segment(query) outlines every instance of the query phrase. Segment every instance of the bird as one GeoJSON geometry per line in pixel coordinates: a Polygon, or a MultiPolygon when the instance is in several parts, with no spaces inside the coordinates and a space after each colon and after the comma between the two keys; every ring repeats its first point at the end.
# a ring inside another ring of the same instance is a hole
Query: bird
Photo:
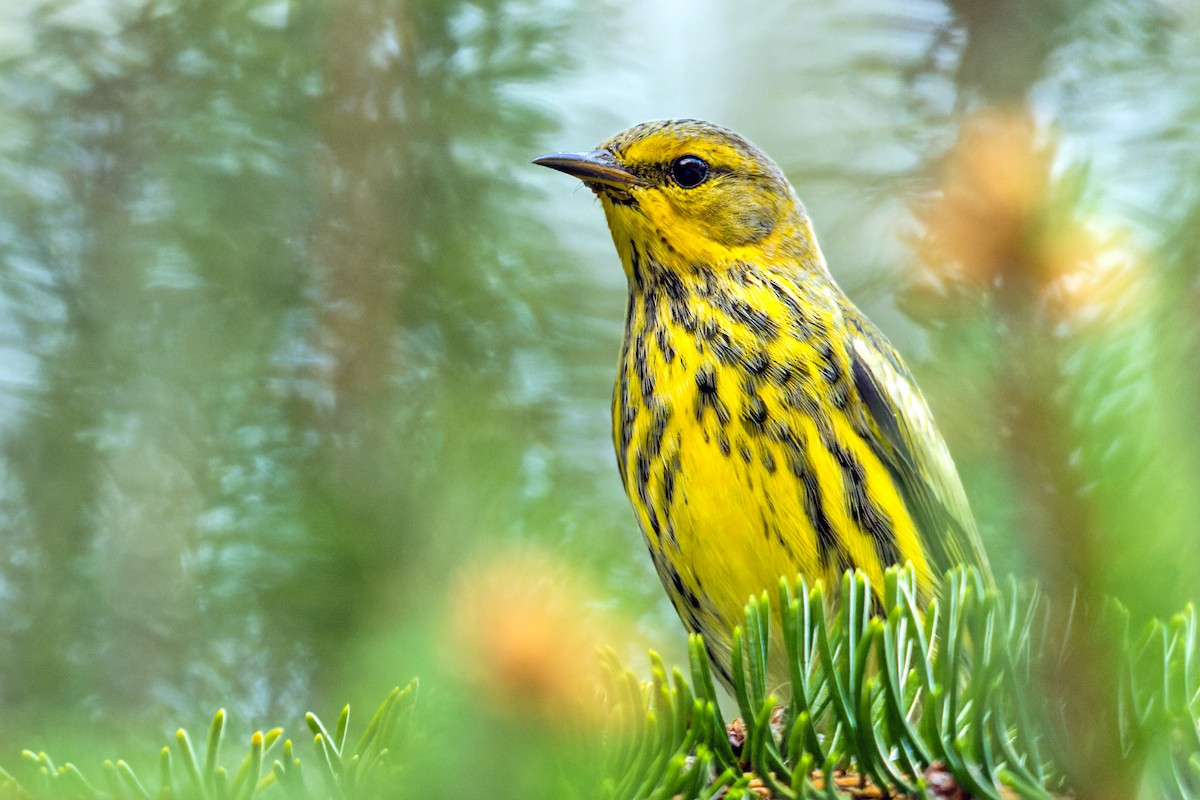
{"type": "MultiPolygon", "coordinates": [[[[732,130],[699,119],[673,119],[642,123],[612,136],[592,152],[551,152],[532,161],[581,180],[599,199],[628,283],[628,299],[612,404],[613,440],[620,477],[662,584],[687,631],[701,634],[714,673],[732,689],[733,628],[743,622],[747,600],[788,577],[836,587],[847,570],[861,570],[879,597],[889,565],[911,563],[919,594],[927,602],[946,569],[968,563],[990,581],[989,563],[958,472],[925,400],[898,352],[837,285],[826,264],[807,211],[781,169],[763,151],[732,130]]],[[[785,693],[788,667],[773,657],[768,676],[785,693]]]]}

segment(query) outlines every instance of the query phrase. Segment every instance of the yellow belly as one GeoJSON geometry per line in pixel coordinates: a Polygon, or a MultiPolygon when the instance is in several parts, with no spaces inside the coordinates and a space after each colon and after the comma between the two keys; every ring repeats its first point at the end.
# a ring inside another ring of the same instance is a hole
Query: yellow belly
{"type": "Polygon", "coordinates": [[[913,561],[920,581],[930,584],[930,575],[917,532],[891,475],[857,430],[851,412],[830,399],[845,388],[828,385],[817,365],[821,343],[780,336],[770,346],[729,326],[704,336],[666,324],[644,324],[634,313],[614,399],[615,442],[625,486],[663,583],[688,629],[704,634],[718,668],[727,669],[731,628],[740,623],[747,598],[766,589],[773,600],[779,576],[835,585],[844,569],[861,568],[878,591],[882,586],[884,569],[892,562],[913,561]],[[867,524],[868,512],[886,523],[891,550],[880,550],[878,525],[867,524]]]}

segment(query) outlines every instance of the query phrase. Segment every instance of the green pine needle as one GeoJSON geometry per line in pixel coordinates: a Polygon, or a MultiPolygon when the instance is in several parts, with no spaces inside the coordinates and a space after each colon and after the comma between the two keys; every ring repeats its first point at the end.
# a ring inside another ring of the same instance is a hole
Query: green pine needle
{"type": "MultiPolygon", "coordinates": [[[[1062,789],[1065,771],[1045,754],[1067,752],[1054,698],[1042,698],[1036,682],[1041,669],[1060,664],[1071,646],[1071,636],[1050,637],[1046,603],[1038,591],[1009,582],[1002,593],[986,592],[977,574],[968,569],[949,572],[938,599],[921,612],[911,569],[896,568],[885,575],[883,614],[864,575],[848,572],[832,605],[821,587],[783,580],[774,606],[764,596],[750,598],[743,626],[734,632],[734,696],[743,725],[736,733],[723,723],[703,641],[692,635],[689,644],[691,685],[664,692],[661,662],[655,657],[650,691],[623,691],[615,713],[645,716],[646,725],[623,725],[637,741],[621,741],[617,751],[638,756],[619,759],[605,795],[616,800],[649,796],[704,796],[724,790],[727,797],[746,796],[748,775],[777,798],[843,796],[825,777],[842,768],[901,795],[921,794],[928,770],[945,771],[973,797],[1000,800],[1004,788],[1018,796],[1043,799],[1062,789]],[[765,687],[766,664],[770,647],[784,647],[791,667],[791,697],[778,708],[765,687]],[[706,769],[712,777],[702,792],[687,793],[688,782],[704,778],[706,769]],[[660,721],[688,719],[690,736],[660,721]],[[744,738],[735,753],[731,733],[744,738]]],[[[1200,662],[1195,611],[1190,607],[1166,623],[1153,622],[1136,635],[1129,631],[1128,614],[1113,601],[1087,621],[1113,631],[1120,680],[1112,701],[1120,716],[1098,708],[1098,720],[1120,719],[1121,744],[1134,765],[1144,753],[1148,777],[1166,796],[1192,798],[1200,791],[1200,662]]],[[[1074,625],[1083,624],[1079,610],[1071,609],[1074,625]]],[[[625,671],[612,685],[631,681],[625,671]]],[[[622,667],[609,658],[610,670],[619,673],[622,667]]]]}
{"type": "MultiPolygon", "coordinates": [[[[1000,799],[1005,793],[1046,800],[1064,791],[1067,770],[1058,761],[1080,733],[1064,725],[1060,700],[1039,693],[1038,676],[1067,662],[1079,625],[1097,625],[1116,644],[1112,656],[1118,680],[1110,708],[1096,708],[1097,721],[1113,721],[1122,752],[1132,765],[1144,765],[1144,783],[1165,797],[1200,798],[1200,628],[1192,605],[1166,622],[1154,621],[1135,631],[1127,612],[1114,601],[1090,612],[1071,607],[1067,626],[1054,625],[1044,596],[1011,580],[998,592],[988,592],[970,569],[950,572],[937,599],[921,610],[911,568],[888,571],[880,604],[863,574],[844,575],[833,603],[822,586],[782,580],[775,597],[752,597],[734,637],[734,699],[741,720],[726,724],[704,643],[697,635],[689,639],[688,670],[673,669],[652,652],[650,680],[644,683],[609,651],[600,656],[607,668],[606,699],[612,723],[603,729],[601,796],[615,800],[760,797],[800,800],[849,796],[834,780],[868,782],[902,796],[923,795],[929,775],[948,776],[973,797],[1000,799]],[[774,647],[790,661],[790,696],[765,683],[774,647]]],[[[185,730],[176,733],[178,759],[165,746],[158,755],[158,790],[153,792],[124,759],[103,762],[104,789],[96,788],[73,764],[56,765],[45,752],[24,751],[28,776],[23,781],[0,769],[0,796],[27,798],[253,800],[261,796],[312,800],[422,795],[422,787],[406,784],[404,767],[416,698],[416,682],[390,692],[356,740],[350,737],[350,709],[344,706],[331,733],[314,713],[304,717],[313,737],[316,779],[280,729],[255,733],[232,770],[221,763],[226,716],[217,712],[206,737],[203,767],[185,730]],[[268,762],[270,751],[282,742],[280,757],[268,762]]]]}

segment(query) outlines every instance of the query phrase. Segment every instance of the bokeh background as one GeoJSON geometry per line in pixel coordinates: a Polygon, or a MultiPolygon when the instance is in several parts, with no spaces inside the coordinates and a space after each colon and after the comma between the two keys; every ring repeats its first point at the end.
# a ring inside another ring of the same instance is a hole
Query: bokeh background
{"type": "MultiPolygon", "coordinates": [[[[420,675],[430,741],[445,737],[511,776],[538,771],[489,725],[535,737],[547,717],[572,715],[597,645],[611,645],[638,671],[650,646],[680,663],[686,641],[661,592],[619,485],[609,438],[609,402],[626,289],[597,202],[576,182],[528,163],[543,151],[590,149],[616,131],[649,118],[705,117],[742,132],[779,160],[809,209],[836,278],[908,358],[954,452],[998,571],[1123,600],[1136,615],[1169,614],[1194,597],[1200,573],[1200,286],[1200,6],[1190,0],[877,0],[629,3],[559,0],[7,0],[0,9],[0,765],[16,761],[21,748],[56,749],[77,761],[124,754],[227,707],[237,727],[298,726],[304,709],[372,708],[391,686],[420,675]]],[[[479,776],[445,777],[448,795],[479,776]]]]}

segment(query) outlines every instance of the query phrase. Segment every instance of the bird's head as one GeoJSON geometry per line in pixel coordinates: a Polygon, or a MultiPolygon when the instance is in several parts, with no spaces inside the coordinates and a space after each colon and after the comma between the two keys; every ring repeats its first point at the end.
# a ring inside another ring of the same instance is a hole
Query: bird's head
{"type": "Polygon", "coordinates": [[[738,134],[713,124],[695,120],[671,120],[643,123],[613,136],[596,150],[583,153],[552,153],[533,161],[581,179],[601,199],[613,237],[628,271],[630,250],[634,246],[680,272],[690,269],[718,269],[738,261],[777,258],[821,264],[804,209],[781,170],[767,155],[738,134]]]}

